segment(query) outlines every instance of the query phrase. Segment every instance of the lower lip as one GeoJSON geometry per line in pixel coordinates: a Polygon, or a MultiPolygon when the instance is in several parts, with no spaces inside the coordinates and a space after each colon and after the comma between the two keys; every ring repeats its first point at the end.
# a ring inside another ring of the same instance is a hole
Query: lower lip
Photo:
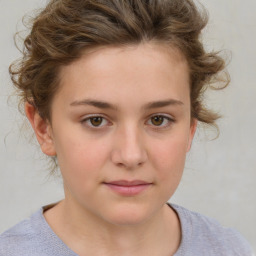
{"type": "Polygon", "coordinates": [[[132,196],[137,195],[141,193],[151,186],[153,184],[145,184],[133,186],[120,186],[112,184],[104,183],[107,186],[112,190],[117,193],[124,196],[132,196]]]}

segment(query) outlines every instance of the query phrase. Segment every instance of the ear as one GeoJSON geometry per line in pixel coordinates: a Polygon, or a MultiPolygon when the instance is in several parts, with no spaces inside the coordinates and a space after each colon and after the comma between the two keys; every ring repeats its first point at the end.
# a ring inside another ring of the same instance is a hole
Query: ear
{"type": "Polygon", "coordinates": [[[57,154],[56,153],[53,140],[52,131],[50,123],[46,120],[43,119],[39,114],[36,108],[31,104],[27,102],[25,104],[25,112],[28,119],[34,131],[43,153],[49,156],[54,156],[57,154]]]}
{"type": "Polygon", "coordinates": [[[191,120],[190,131],[188,143],[187,152],[190,151],[192,144],[193,139],[196,131],[197,127],[198,120],[194,118],[191,120]]]}

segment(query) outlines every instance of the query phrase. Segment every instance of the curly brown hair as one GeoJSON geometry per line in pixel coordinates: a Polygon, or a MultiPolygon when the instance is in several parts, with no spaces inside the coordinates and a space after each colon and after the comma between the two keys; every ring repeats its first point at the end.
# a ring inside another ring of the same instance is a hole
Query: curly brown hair
{"type": "Polygon", "coordinates": [[[202,8],[198,8],[192,0],[63,0],[51,0],[46,7],[33,19],[31,32],[25,39],[22,59],[9,67],[12,80],[20,93],[22,103],[29,102],[35,106],[43,119],[51,120],[51,102],[58,89],[59,83],[58,75],[61,67],[77,60],[86,49],[98,46],[123,46],[153,41],[170,45],[170,47],[178,49],[185,57],[188,63],[190,74],[191,116],[204,123],[214,125],[219,115],[205,107],[203,103],[203,92],[208,88],[212,81],[218,81],[218,74],[225,69],[225,61],[215,52],[206,53],[200,38],[201,32],[207,23],[208,18],[206,11],[202,8]]]}

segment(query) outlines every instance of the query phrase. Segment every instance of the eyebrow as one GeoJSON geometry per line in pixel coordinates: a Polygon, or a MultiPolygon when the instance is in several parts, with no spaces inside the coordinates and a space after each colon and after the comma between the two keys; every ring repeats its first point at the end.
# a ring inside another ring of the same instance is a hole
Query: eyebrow
{"type": "Polygon", "coordinates": [[[92,106],[103,109],[117,109],[117,107],[109,103],[101,101],[96,100],[84,99],[86,100],[76,101],[73,102],[69,105],[72,106],[76,106],[87,105],[92,106]]]}
{"type": "Polygon", "coordinates": [[[168,100],[164,100],[152,102],[147,103],[143,108],[146,109],[158,108],[172,105],[183,105],[185,104],[181,101],[174,99],[166,99],[168,100]]]}
{"type": "MultiPolygon", "coordinates": [[[[86,100],[75,101],[70,104],[70,106],[76,106],[87,105],[92,106],[103,109],[111,109],[115,110],[118,109],[117,106],[114,105],[106,102],[96,100],[84,99],[86,100]]],[[[159,101],[150,102],[143,106],[142,108],[146,110],[149,109],[164,107],[172,105],[183,105],[185,104],[181,101],[174,99],[169,99],[165,100],[161,100],[159,101]]]]}

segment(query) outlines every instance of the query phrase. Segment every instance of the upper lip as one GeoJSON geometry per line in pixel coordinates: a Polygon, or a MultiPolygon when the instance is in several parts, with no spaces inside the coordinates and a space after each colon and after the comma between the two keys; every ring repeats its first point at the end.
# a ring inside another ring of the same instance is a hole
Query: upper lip
{"type": "Polygon", "coordinates": [[[118,180],[116,181],[104,182],[105,184],[109,184],[121,186],[132,186],[141,185],[150,184],[152,183],[141,180],[134,180],[130,181],[124,180],[118,180]]]}

